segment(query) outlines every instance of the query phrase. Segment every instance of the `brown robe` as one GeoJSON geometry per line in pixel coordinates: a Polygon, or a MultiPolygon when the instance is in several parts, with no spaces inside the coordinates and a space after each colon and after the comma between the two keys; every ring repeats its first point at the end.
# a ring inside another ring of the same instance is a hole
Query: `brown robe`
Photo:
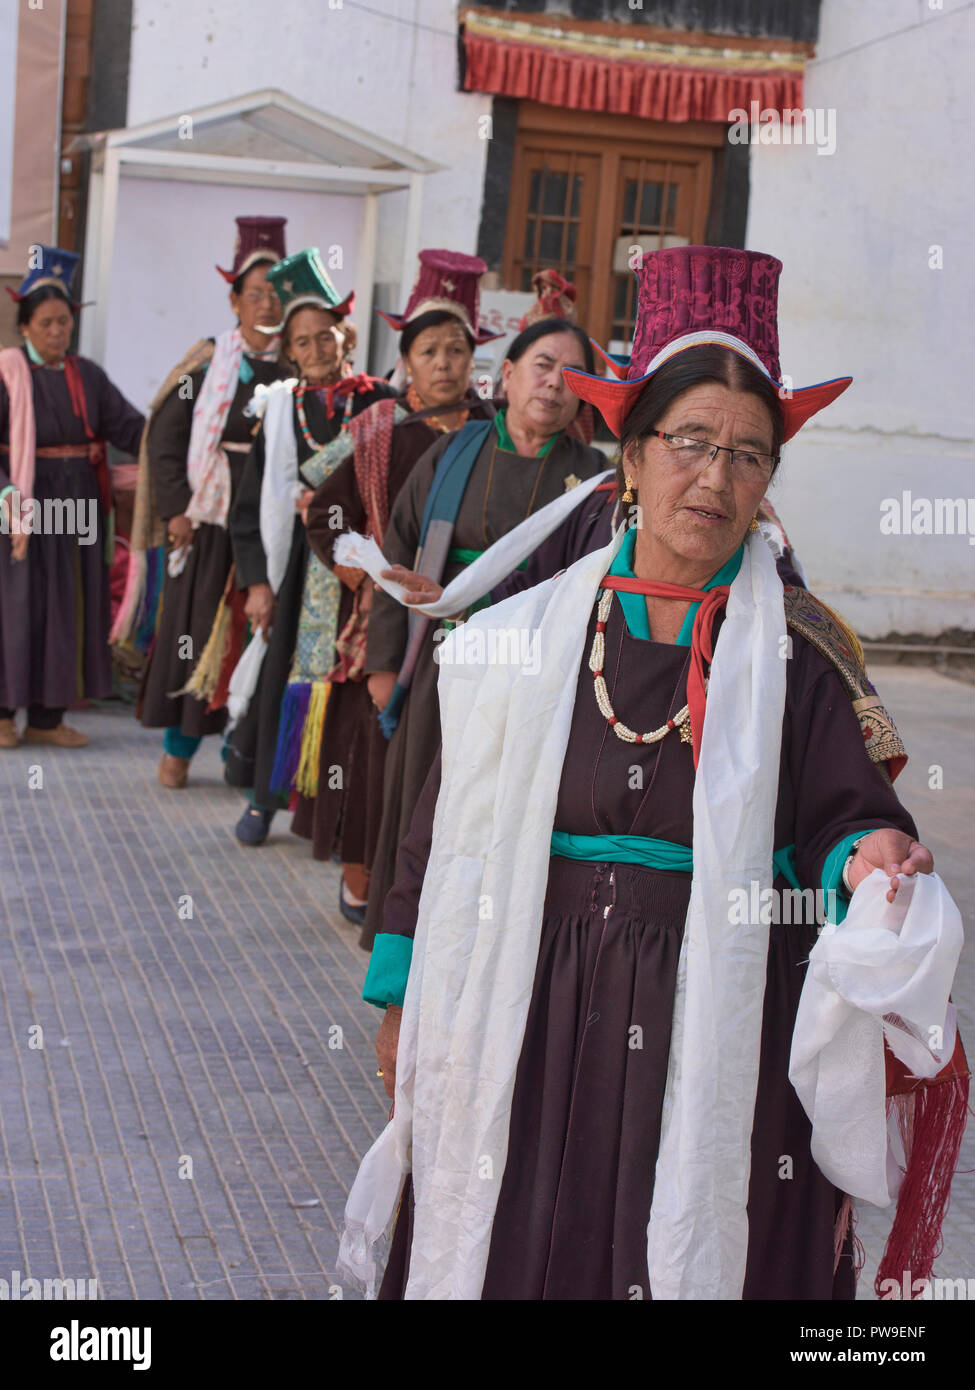
{"type": "MultiPolygon", "coordinates": [[[[182,574],[164,579],[161,617],[142,687],[140,718],[146,728],[178,727],[184,735],[195,737],[222,731],[227,717],[225,708],[208,714],[205,702],[191,695],[179,696],[172,694],[185,686],[207,642],[232,565],[232,547],[229,529],[204,523],[197,528],[182,574]]],[[[148,445],[155,486],[157,511],[166,520],[184,513],[192,495],[187,473],[187,459],[194,407],[205,373],[201,371],[191,374],[191,391],[187,399],[174,390],[155,411],[150,424],[148,445]]],[[[258,384],[267,384],[288,374],[279,363],[246,356],[254,374],[248,382],[238,382],[220,441],[249,445],[257,422],[242,414],[258,384]]],[[[247,453],[228,450],[232,507],[243,474],[247,453]]]]}
{"type": "MultiPolygon", "coordinates": [[[[252,804],[270,812],[288,807],[290,794],[272,790],[271,783],[277,747],[281,709],[295,653],[309,555],[306,528],[296,512],[286,569],[277,593],[268,647],[248,710],[227,740],[227,756],[224,773],[227,784],[250,790],[252,804]]],[[[267,559],[260,531],[260,505],[265,466],[265,438],[263,428],[258,433],[246,461],[229,520],[237,589],[244,591],[254,585],[268,582],[267,559]]],[[[329,418],[321,391],[309,389],[304,396],[305,418],[314,446],[302,436],[296,401],[291,405],[300,479],[309,486],[301,469],[320,447],[335,438],[343,425],[342,405],[329,418]]],[[[355,415],[382,396],[391,393],[384,383],[377,383],[373,390],[354,394],[350,414],[355,415]]]]}
{"type": "MultiPolygon", "coordinates": [[[[314,798],[299,797],[291,831],[312,841],[314,858],[327,861],[334,852],[346,864],[372,865],[382,816],[384,771],[388,741],[381,732],[364,678],[355,681],[333,682],[330,686],[320,749],[318,791],[314,798]]],[[[349,457],[319,486],[308,510],[308,543],[323,562],[332,567],[334,546],[342,532],[366,530],[367,516],[357,484],[353,456],[349,457]],[[336,515],[342,517],[341,529],[334,526],[336,515]]],[[[421,412],[414,413],[393,427],[387,477],[389,511],[418,461],[442,436],[421,412]]],[[[351,615],[355,591],[343,585],[336,628],[340,633],[351,615]]],[[[471,418],[481,418],[493,408],[471,397],[471,418]]],[[[397,403],[409,410],[404,397],[397,403]]]]}
{"type": "MultiPolygon", "coordinates": [[[[456,519],[452,547],[483,551],[531,514],[563,494],[573,476],[581,482],[606,469],[606,456],[563,433],[543,460],[498,450],[496,434],[491,431],[475,463],[456,519]]],[[[360,942],[368,950],[382,925],[384,899],[394,880],[396,850],[408,828],[421,790],[440,746],[439,708],[436,690],[438,668],[434,657],[441,624],[434,622],[430,627],[386,760],[382,823],[372,867],[368,911],[360,942]]],[[[447,442],[441,439],[416,465],[392,512],[383,550],[390,562],[412,568],[419,539],[422,513],[437,464],[447,442]]],[[[366,671],[398,671],[407,647],[408,610],[380,591],[375,594],[370,619],[366,671]]],[[[442,581],[445,586],[464,569],[461,563],[448,561],[442,581]]]]}
{"type": "MultiPolygon", "coordinates": [[[[621,864],[580,862],[552,857],[535,978],[513,1096],[507,1160],[495,1219],[483,1292],[484,1299],[608,1300],[650,1296],[645,1252],[669,1049],[676,971],[690,889],[690,875],[621,864]],[[633,1024],[642,1028],[642,1047],[631,1046],[633,1024]]],[[[852,1299],[855,1285],[849,1233],[834,1274],[834,1229],[842,1195],[820,1174],[810,1155],[810,1125],[787,1076],[792,1030],[816,924],[806,921],[771,925],[760,1068],[752,1141],[747,1269],[743,1296],[748,1299],[852,1299]],[[784,1155],[792,1159],[792,1176],[782,1176],[784,1155]]],[[[863,748],[863,732],[832,664],[795,632],[789,661],[774,841],[777,850],[795,844],[799,883],[816,889],[827,852],[847,834],[891,826],[915,836],[914,823],[863,748]]],[[[588,662],[596,612],[590,618],[554,829],[582,834],[638,834],[691,845],[694,772],[690,747],[674,732],[655,745],[627,745],[614,735],[596,704],[588,662]]],[[[606,629],[606,679],[611,701],[621,720],[646,730],[660,725],[685,703],[690,649],[633,638],[614,601],[606,629]]],[[[413,935],[440,776],[437,761],[399,855],[396,885],[387,898],[384,932],[413,935]]],[[[401,1298],[407,1282],[413,1195],[408,1183],[380,1297],[401,1298]]]]}

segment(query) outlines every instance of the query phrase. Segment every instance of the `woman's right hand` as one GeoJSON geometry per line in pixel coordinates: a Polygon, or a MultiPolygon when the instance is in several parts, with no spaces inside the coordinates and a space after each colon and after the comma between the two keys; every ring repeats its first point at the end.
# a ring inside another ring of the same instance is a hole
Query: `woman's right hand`
{"type": "Polygon", "coordinates": [[[244,612],[254,632],[263,632],[266,637],[272,622],[275,603],[274,594],[269,584],[263,583],[248,587],[244,612]]]}
{"type": "Polygon", "coordinates": [[[26,558],[29,538],[29,532],[22,531],[11,535],[11,551],[12,559],[17,562],[22,561],[26,558]]]}
{"type": "Polygon", "coordinates": [[[383,1080],[387,1096],[393,1100],[395,1092],[395,1076],[399,1034],[403,1007],[390,1004],[386,1008],[385,1014],[376,1039],[376,1052],[379,1069],[383,1072],[383,1080]]]}
{"type": "Polygon", "coordinates": [[[431,579],[399,565],[395,565],[381,572],[382,577],[396,581],[409,591],[404,597],[404,604],[421,605],[437,601],[443,593],[443,587],[431,579]]]}
{"type": "Polygon", "coordinates": [[[179,515],[169,519],[167,523],[167,536],[174,548],[179,549],[190,544],[193,534],[193,524],[186,515],[179,515]]]}
{"type": "Polygon", "coordinates": [[[372,701],[377,710],[382,711],[391,697],[396,681],[396,672],[373,672],[367,678],[367,690],[372,701]]]}

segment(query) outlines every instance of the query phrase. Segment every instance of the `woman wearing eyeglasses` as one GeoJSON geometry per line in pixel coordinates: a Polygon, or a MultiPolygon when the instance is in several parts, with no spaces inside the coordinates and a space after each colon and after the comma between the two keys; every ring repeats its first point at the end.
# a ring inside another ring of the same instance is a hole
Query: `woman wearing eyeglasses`
{"type": "Polygon", "coordinates": [[[156,509],[165,526],[167,565],[159,624],[143,687],[140,718],[146,727],[165,729],[158,779],[166,788],[185,787],[190,763],[204,735],[221,732],[226,721],[226,709],[209,710],[205,702],[182,692],[205,646],[230,574],[233,559],[228,519],[250,448],[255,422],[243,413],[257,386],[285,378],[289,374],[279,355],[280,302],[266,271],[284,256],[284,218],[240,217],[233,268],[218,271],[231,286],[229,302],[238,324],[215,339],[198,344],[170,375],[152,409],[139,465],[151,475],[156,509]]]}
{"type": "Polygon", "coordinates": [[[856,638],[806,590],[784,590],[766,541],[751,528],[786,441],[851,384],[846,377],[786,394],[780,386],[776,317],[779,261],[758,253],[696,246],[651,254],[639,272],[638,326],[626,381],[565,370],[572,391],[598,408],[621,443],[621,480],[633,523],[562,573],[467,620],[442,643],[438,693],[443,728],[442,773],[430,776],[404,842],[363,994],[385,1011],[376,1050],[394,1117],[364,1161],[350,1195],[339,1267],[368,1281],[374,1271],[369,1247],[399,1208],[381,1297],[419,1299],[841,1299],[855,1296],[851,1199],[888,1203],[884,1041],[889,1102],[915,1088],[900,1114],[908,1132],[908,1173],[889,1248],[892,1260],[929,1272],[967,1111],[967,1066],[957,1057],[948,994],[960,943],[960,918],[939,881],[924,881],[934,862],[890,784],[907,757],[862,667],[856,638]],[[823,911],[839,922],[856,907],[873,1014],[851,1009],[824,968],[800,1028],[797,1013],[823,911]],[[898,911],[913,892],[938,899],[922,964],[898,938],[898,911]],[[920,1029],[932,1046],[916,1061],[940,1100],[929,1110],[903,1067],[905,1035],[920,1029]],[[528,665],[491,658],[491,633],[529,633],[538,659],[528,665]],[[857,1014],[857,1043],[834,1036],[842,1009],[857,1014]]]}

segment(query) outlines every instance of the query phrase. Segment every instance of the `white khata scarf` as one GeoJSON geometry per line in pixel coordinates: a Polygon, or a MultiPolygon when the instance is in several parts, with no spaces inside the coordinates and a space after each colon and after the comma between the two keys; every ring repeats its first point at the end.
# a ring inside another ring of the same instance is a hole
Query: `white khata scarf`
{"type": "MultiPolygon", "coordinates": [[[[479,1299],[507,1152],[511,1103],[537,961],[557,794],[566,753],[589,613],[625,532],[621,528],[609,546],[582,558],[561,575],[477,614],[447,637],[441,646],[439,684],[443,741],[443,778],[422,894],[399,1041],[394,1117],[366,1155],[349,1196],[338,1266],[373,1292],[377,1251],[395,1213],[405,1174],[412,1171],[416,1202],[407,1299],[479,1299]],[[522,653],[527,631],[541,659],[523,667],[489,663],[489,631],[511,633],[505,649],[522,653]]],[[[748,537],[714,651],[693,801],[693,877],[676,985],[671,1045],[648,1239],[648,1278],[654,1299],[739,1299],[745,1277],[751,1134],[758,1081],[769,926],[730,924],[731,891],[771,887],[774,820],[786,685],[784,593],[766,542],[756,533],[748,537]]],[[[874,1101],[883,1120],[883,1078],[874,1101]]],[[[950,976],[939,984],[946,1005],[950,976]]],[[[843,1186],[842,1158],[833,1179],[843,1186]]]]}
{"type": "MultiPolygon", "coordinates": [[[[258,387],[247,412],[262,420],[265,460],[259,507],[259,530],[266,558],[268,582],[275,596],[280,589],[287,567],[296,515],[296,502],[304,487],[299,474],[292,405],[295,378],[258,387]]],[[[231,676],[228,694],[228,708],[231,719],[236,722],[245,714],[256,687],[268,642],[262,632],[255,635],[244,650],[231,676]]]]}

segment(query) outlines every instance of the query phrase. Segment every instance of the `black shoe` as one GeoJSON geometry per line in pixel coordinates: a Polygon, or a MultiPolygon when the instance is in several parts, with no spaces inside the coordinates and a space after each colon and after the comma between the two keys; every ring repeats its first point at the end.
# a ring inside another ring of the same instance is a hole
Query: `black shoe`
{"type": "Polygon", "coordinates": [[[347,921],[360,926],[364,924],[368,905],[364,904],[360,906],[348,903],[345,899],[343,891],[343,886],[340,882],[339,906],[340,912],[347,921]]]}
{"type": "Polygon", "coordinates": [[[261,846],[267,839],[275,812],[249,806],[238,821],[235,827],[235,835],[241,843],[253,846],[261,846]]]}

